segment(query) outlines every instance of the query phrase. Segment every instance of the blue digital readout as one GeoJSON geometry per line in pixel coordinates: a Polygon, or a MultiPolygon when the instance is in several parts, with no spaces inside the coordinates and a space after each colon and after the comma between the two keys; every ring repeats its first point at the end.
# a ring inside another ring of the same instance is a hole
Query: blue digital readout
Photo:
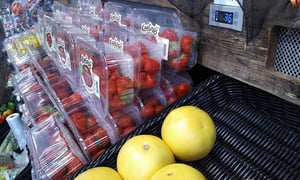
{"type": "Polygon", "coordinates": [[[228,12],[216,10],[215,13],[215,21],[218,22],[229,24],[233,24],[233,14],[232,12],[228,12]]]}

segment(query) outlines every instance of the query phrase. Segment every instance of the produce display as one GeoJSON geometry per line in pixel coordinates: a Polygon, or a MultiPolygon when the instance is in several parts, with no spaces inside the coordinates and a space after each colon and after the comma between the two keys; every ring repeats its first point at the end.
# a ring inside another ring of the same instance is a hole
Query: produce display
{"type": "MultiPolygon", "coordinates": [[[[9,57],[9,61],[14,67],[13,78],[17,92],[21,99],[22,120],[25,124],[29,151],[32,152],[31,161],[33,172],[39,179],[66,179],[88,162],[100,156],[107,148],[125,137],[137,127],[147,121],[190,91],[194,84],[186,71],[195,64],[197,56],[197,34],[184,29],[176,12],[136,3],[109,1],[103,5],[101,1],[85,0],[78,2],[77,8],[68,7],[56,1],[46,11],[44,6],[38,9],[35,15],[37,22],[32,28],[7,38],[4,43],[6,51],[9,57]],[[161,14],[163,18],[158,18],[157,14],[161,14]]],[[[156,136],[156,140],[164,144],[169,161],[160,163],[160,167],[148,167],[153,171],[141,173],[141,177],[149,177],[155,171],[165,165],[175,162],[175,157],[164,141],[156,136]]],[[[15,15],[19,16],[24,13],[16,1],[13,6],[15,15]]],[[[157,150],[153,153],[160,156],[161,147],[154,143],[157,150]]],[[[124,164],[127,154],[120,162],[124,164]]]]}
{"type": "Polygon", "coordinates": [[[202,159],[210,153],[215,144],[216,136],[216,130],[214,122],[208,113],[201,109],[195,106],[190,105],[178,107],[169,112],[162,123],[161,132],[161,138],[150,134],[140,134],[127,139],[117,153],[115,162],[116,164],[116,170],[109,167],[98,167],[89,169],[78,175],[75,179],[88,178],[96,178],[98,173],[103,172],[102,168],[107,169],[106,174],[110,171],[117,173],[125,180],[138,180],[142,179],[157,180],[173,179],[178,180],[186,179],[199,180],[205,180],[206,178],[199,170],[185,163],[202,159]]]}

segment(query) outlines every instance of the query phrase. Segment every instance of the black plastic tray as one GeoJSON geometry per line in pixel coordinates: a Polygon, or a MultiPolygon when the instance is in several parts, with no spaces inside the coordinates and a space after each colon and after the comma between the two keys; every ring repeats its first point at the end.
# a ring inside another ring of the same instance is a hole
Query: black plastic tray
{"type": "Polygon", "coordinates": [[[160,137],[160,131],[161,125],[166,115],[174,108],[184,105],[195,105],[207,111],[213,117],[217,130],[217,140],[213,149],[209,155],[201,160],[188,163],[199,170],[209,179],[300,179],[300,107],[285,101],[280,98],[236,80],[223,75],[218,74],[210,77],[196,86],[189,94],[182,98],[142,125],[126,137],[110,147],[96,159],[92,161],[75,174],[72,178],[76,177],[79,173],[96,166],[108,166],[116,169],[116,159],[118,151],[125,142],[129,138],[139,134],[152,134],[160,137]]]}

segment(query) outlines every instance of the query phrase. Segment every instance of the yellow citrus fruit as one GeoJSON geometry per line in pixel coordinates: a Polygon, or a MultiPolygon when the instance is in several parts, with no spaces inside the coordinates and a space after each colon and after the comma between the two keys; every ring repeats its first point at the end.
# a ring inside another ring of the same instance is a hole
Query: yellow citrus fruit
{"type": "Polygon", "coordinates": [[[164,120],[162,125],[161,132],[162,139],[166,142],[176,157],[181,160],[186,161],[193,161],[201,159],[207,155],[212,149],[215,143],[216,139],[216,130],[215,125],[212,119],[208,113],[201,109],[195,106],[182,106],[177,108],[176,108],[169,113],[164,120]]]}
{"type": "Polygon", "coordinates": [[[101,180],[99,179],[108,180],[122,180],[122,179],[119,173],[115,170],[113,168],[107,167],[101,166],[103,167],[97,167],[89,169],[80,174],[76,177],[75,176],[75,180],[101,180]]]}
{"type": "Polygon", "coordinates": [[[180,163],[176,163],[172,164],[165,166],[157,171],[151,178],[150,180],[206,180],[205,176],[199,171],[193,167],[186,164],[180,163]]]}
{"type": "Polygon", "coordinates": [[[156,171],[165,166],[172,163],[175,163],[175,158],[172,152],[164,141],[160,138],[153,135],[138,135],[133,137],[124,143],[119,152],[117,156],[117,170],[121,175],[124,180],[145,180],[149,179],[156,171]]]}

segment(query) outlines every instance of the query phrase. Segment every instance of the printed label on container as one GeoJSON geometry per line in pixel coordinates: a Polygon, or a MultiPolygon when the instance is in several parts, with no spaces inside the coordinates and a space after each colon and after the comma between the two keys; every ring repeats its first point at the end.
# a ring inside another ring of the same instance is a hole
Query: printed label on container
{"type": "Polygon", "coordinates": [[[168,53],[169,45],[169,41],[168,39],[157,36],[156,37],[157,44],[159,44],[161,52],[161,59],[166,60],[168,60],[168,53]]]}
{"type": "Polygon", "coordinates": [[[83,24],[82,26],[81,24],[81,29],[89,35],[90,35],[90,27],[85,24],[83,24]]]}
{"type": "Polygon", "coordinates": [[[46,26],[45,31],[45,36],[46,44],[49,50],[49,51],[53,52],[51,51],[55,51],[54,46],[55,48],[54,44],[52,32],[52,26],[46,26]]]}
{"type": "Polygon", "coordinates": [[[125,43],[121,40],[119,40],[115,37],[113,38],[109,38],[109,44],[113,46],[114,47],[119,50],[123,50],[124,44],[125,43]]]}
{"type": "Polygon", "coordinates": [[[120,25],[121,23],[122,15],[116,12],[114,12],[110,14],[110,22],[115,22],[120,25]]]}
{"type": "Polygon", "coordinates": [[[65,18],[66,22],[72,24],[73,23],[73,19],[72,16],[66,15],[65,18]]]}
{"type": "Polygon", "coordinates": [[[86,89],[89,94],[93,94],[100,98],[100,86],[99,88],[100,82],[99,83],[100,79],[92,70],[93,66],[93,61],[89,56],[85,54],[81,54],[80,57],[80,61],[79,65],[80,71],[80,76],[83,83],[84,88],[86,89]]]}
{"type": "Polygon", "coordinates": [[[59,58],[61,62],[62,66],[64,69],[68,69],[69,71],[73,70],[71,68],[70,60],[70,56],[68,52],[67,50],[66,52],[65,42],[62,38],[58,37],[57,40],[57,52],[59,52],[59,58]]]}
{"type": "Polygon", "coordinates": [[[89,14],[94,15],[96,15],[96,6],[92,5],[89,7],[89,14]]]}
{"type": "Polygon", "coordinates": [[[153,25],[150,21],[149,23],[142,23],[141,26],[141,31],[144,33],[149,34],[158,35],[160,30],[160,26],[157,24],[153,25]]]}

